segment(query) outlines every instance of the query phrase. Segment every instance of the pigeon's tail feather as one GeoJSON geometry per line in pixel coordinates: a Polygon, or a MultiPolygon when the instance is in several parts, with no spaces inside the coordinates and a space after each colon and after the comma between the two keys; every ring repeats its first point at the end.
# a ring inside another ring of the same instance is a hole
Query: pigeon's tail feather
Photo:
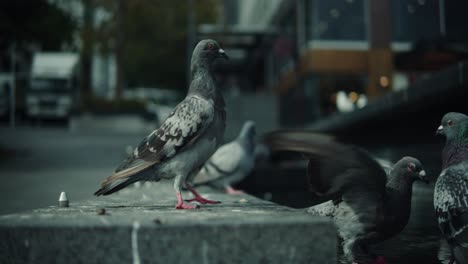
{"type": "Polygon", "coordinates": [[[106,178],[101,184],[101,188],[93,194],[97,196],[104,195],[108,195],[120,190],[131,184],[144,178],[145,177],[140,177],[143,172],[149,168],[154,165],[154,163],[143,161],[145,162],[140,162],[134,166],[129,168],[125,168],[117,171],[112,175],[106,178]]]}
{"type": "Polygon", "coordinates": [[[101,188],[94,193],[94,195],[98,196],[103,195],[108,195],[118,191],[137,181],[138,180],[134,178],[136,177],[131,177],[129,178],[120,178],[113,181],[109,181],[107,180],[101,184],[101,188]]]}

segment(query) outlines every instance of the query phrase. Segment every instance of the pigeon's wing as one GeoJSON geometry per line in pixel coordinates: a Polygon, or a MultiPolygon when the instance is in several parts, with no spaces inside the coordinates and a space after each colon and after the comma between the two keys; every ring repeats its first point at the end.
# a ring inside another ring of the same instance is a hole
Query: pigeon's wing
{"type": "Polygon", "coordinates": [[[187,98],[178,105],[175,109],[163,123],[160,128],[154,131],[144,139],[129,157],[115,170],[114,174],[104,181],[103,185],[108,181],[131,176],[155,164],[161,163],[171,158],[191,145],[201,136],[212,121],[214,116],[214,109],[212,105],[208,100],[193,96],[187,98]]]}
{"type": "Polygon", "coordinates": [[[375,159],[379,164],[385,172],[388,176],[392,170],[395,164],[388,160],[380,158],[375,158],[375,159]]]}
{"type": "Polygon", "coordinates": [[[198,185],[203,184],[221,179],[221,178],[228,177],[239,171],[240,167],[242,163],[242,158],[244,158],[245,153],[241,145],[237,141],[233,141],[220,147],[213,155],[204,165],[194,180],[194,184],[198,185]]]}
{"type": "Polygon", "coordinates": [[[379,206],[385,193],[386,175],[382,168],[369,153],[358,147],[340,144],[328,136],[306,131],[277,131],[266,134],[265,143],[274,151],[291,151],[303,153],[309,160],[308,169],[307,184],[310,190],[320,196],[335,200],[340,198],[344,193],[348,192],[347,198],[353,197],[354,193],[358,195],[365,193],[367,197],[373,197],[375,202],[379,206]]]}
{"type": "Polygon", "coordinates": [[[440,229],[449,242],[449,243],[464,247],[468,250],[468,162],[463,162],[459,164],[450,166],[442,172],[437,181],[435,189],[434,206],[440,229]]]}
{"type": "Polygon", "coordinates": [[[329,201],[307,208],[307,212],[312,214],[317,215],[328,217],[332,217],[335,215],[336,211],[336,205],[332,202],[334,201],[329,201]]]}

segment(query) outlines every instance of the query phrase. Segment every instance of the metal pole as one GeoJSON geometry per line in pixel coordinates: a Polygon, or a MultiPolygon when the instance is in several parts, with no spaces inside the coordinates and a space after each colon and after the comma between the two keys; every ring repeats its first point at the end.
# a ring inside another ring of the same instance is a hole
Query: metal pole
{"type": "Polygon", "coordinates": [[[15,88],[16,80],[15,72],[16,56],[16,43],[14,42],[12,47],[11,68],[10,89],[10,127],[13,128],[15,127],[15,112],[16,108],[15,103],[15,94],[16,86],[15,88]]]}
{"type": "Polygon", "coordinates": [[[298,56],[297,58],[299,61],[300,56],[302,52],[301,52],[305,45],[306,40],[305,25],[305,15],[304,4],[304,0],[296,0],[296,35],[297,33],[296,40],[296,47],[297,51],[296,55],[298,56]]]}
{"type": "Polygon", "coordinates": [[[439,18],[440,34],[443,36],[447,35],[446,34],[446,29],[445,12],[445,5],[444,0],[439,0],[439,18]]]}

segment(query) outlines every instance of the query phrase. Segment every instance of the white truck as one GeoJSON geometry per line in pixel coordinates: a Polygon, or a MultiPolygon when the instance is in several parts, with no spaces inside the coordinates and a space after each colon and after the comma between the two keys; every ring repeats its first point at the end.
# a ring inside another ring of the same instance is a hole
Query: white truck
{"type": "Polygon", "coordinates": [[[34,54],[32,66],[31,70],[30,85],[26,95],[26,112],[28,117],[38,119],[68,119],[73,108],[78,99],[78,70],[79,55],[76,53],[67,53],[63,52],[51,53],[42,52],[34,54]]]}

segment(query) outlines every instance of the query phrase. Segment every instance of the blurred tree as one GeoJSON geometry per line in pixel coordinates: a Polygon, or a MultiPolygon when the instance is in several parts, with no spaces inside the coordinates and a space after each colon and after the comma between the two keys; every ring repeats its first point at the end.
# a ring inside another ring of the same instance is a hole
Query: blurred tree
{"type": "Polygon", "coordinates": [[[82,44],[81,49],[81,80],[80,84],[81,96],[82,100],[86,100],[90,98],[92,94],[92,82],[91,78],[92,70],[92,61],[94,41],[94,19],[95,5],[94,0],[82,0],[83,8],[83,24],[80,32],[82,44]]]}
{"type": "Polygon", "coordinates": [[[18,52],[24,51],[32,44],[36,44],[43,50],[57,50],[61,48],[63,44],[71,44],[73,39],[73,33],[76,27],[75,21],[66,13],[54,5],[45,0],[25,1],[27,0],[17,0],[13,1],[0,1],[0,59],[7,53],[10,46],[16,41],[18,52]]]}
{"type": "MultiPolygon", "coordinates": [[[[187,22],[187,1],[161,0],[155,1],[141,0],[125,1],[125,7],[119,6],[120,1],[104,0],[98,0],[99,5],[113,14],[113,18],[100,26],[96,38],[99,48],[103,51],[116,50],[117,63],[125,65],[121,69],[125,77],[121,79],[121,84],[125,83],[130,87],[142,86],[151,87],[161,87],[186,91],[186,84],[185,65],[186,57],[192,54],[186,54],[187,22]]],[[[215,23],[219,0],[196,0],[195,5],[195,11],[198,23],[215,23]]]]}

